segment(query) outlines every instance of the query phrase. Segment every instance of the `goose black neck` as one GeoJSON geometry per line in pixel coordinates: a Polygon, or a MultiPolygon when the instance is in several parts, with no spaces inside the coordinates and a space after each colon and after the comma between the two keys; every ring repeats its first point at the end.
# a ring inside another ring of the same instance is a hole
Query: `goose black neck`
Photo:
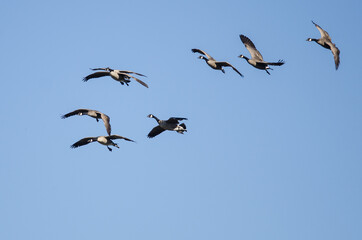
{"type": "Polygon", "coordinates": [[[152,115],[152,119],[153,117],[159,124],[160,121],[161,120],[156,117],[157,116],[152,115]]]}
{"type": "Polygon", "coordinates": [[[206,63],[209,59],[207,57],[201,56],[201,59],[205,60],[206,63]]]}
{"type": "Polygon", "coordinates": [[[249,58],[243,55],[241,58],[246,59],[244,60],[249,61],[249,58]]]}

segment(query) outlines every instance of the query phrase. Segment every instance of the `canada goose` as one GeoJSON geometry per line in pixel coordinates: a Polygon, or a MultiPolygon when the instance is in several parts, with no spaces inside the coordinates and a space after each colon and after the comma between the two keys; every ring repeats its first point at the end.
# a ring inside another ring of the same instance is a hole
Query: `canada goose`
{"type": "Polygon", "coordinates": [[[339,54],[340,54],[340,50],[338,49],[334,43],[332,43],[331,39],[328,33],[324,30],[318,25],[312,21],[312,22],[316,27],[319,31],[321,35],[321,38],[319,39],[308,38],[307,41],[314,41],[323,47],[331,50],[334,57],[336,71],[338,69],[340,61],[339,54]]]}
{"type": "Polygon", "coordinates": [[[242,55],[238,56],[241,58],[244,58],[248,63],[258,69],[265,70],[270,76],[270,74],[267,69],[273,70],[267,65],[273,65],[280,66],[284,64],[284,60],[280,60],[277,62],[266,62],[264,61],[262,56],[253,43],[249,38],[241,34],[239,36],[244,45],[251,55],[251,59],[247,58],[246,56],[242,55]]]}
{"type": "Polygon", "coordinates": [[[95,110],[85,109],[79,109],[72,112],[66,114],[62,116],[63,119],[67,118],[71,116],[78,115],[82,116],[83,115],[87,115],[96,119],[97,123],[99,120],[100,117],[103,121],[106,128],[106,130],[109,136],[111,133],[110,117],[105,114],[95,110]]]}
{"type": "Polygon", "coordinates": [[[167,120],[161,120],[151,114],[150,114],[146,117],[153,118],[157,121],[158,125],[151,130],[148,135],[148,138],[152,138],[158,135],[164,131],[166,130],[175,131],[182,134],[187,131],[186,129],[186,125],[183,123],[179,124],[179,121],[186,120],[188,119],[186,118],[182,118],[172,117],[167,120]]]}
{"type": "Polygon", "coordinates": [[[221,70],[224,74],[225,72],[223,68],[224,67],[230,67],[235,71],[242,77],[244,76],[233,66],[230,63],[226,62],[219,62],[217,61],[212,57],[205,52],[199,49],[192,49],[192,52],[195,53],[199,53],[204,55],[206,56],[199,56],[199,58],[205,60],[206,63],[212,68],[216,70],[221,70]]]}
{"type": "Polygon", "coordinates": [[[129,81],[130,83],[130,78],[134,79],[142,85],[148,88],[148,85],[139,79],[131,75],[131,74],[135,74],[137,75],[146,77],[146,76],[139,73],[134,72],[125,70],[115,70],[108,67],[106,68],[98,68],[90,69],[94,71],[99,70],[103,70],[105,71],[96,72],[85,77],[83,79],[84,82],[87,82],[89,79],[102,77],[105,76],[111,76],[114,80],[119,81],[122,85],[126,84],[128,86],[129,81]]]}
{"type": "Polygon", "coordinates": [[[109,151],[111,151],[113,150],[109,147],[110,145],[118,148],[120,147],[115,143],[111,140],[118,139],[125,139],[123,140],[134,142],[133,140],[117,135],[111,135],[109,136],[105,136],[91,137],[87,137],[82,139],[71,145],[71,148],[75,148],[91,143],[96,141],[101,144],[104,145],[106,145],[109,151]]]}

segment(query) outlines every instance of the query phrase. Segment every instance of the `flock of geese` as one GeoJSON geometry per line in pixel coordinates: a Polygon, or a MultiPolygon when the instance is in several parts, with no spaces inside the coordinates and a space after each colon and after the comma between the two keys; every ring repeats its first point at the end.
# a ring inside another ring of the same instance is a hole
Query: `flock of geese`
{"type": "MultiPolygon", "coordinates": [[[[90,137],[83,138],[71,145],[71,148],[77,148],[93,142],[97,142],[107,147],[110,152],[112,150],[111,146],[118,148],[120,147],[111,140],[122,139],[126,141],[134,142],[133,140],[119,135],[111,135],[110,117],[103,113],[95,110],[87,109],[78,109],[62,116],[63,119],[77,115],[81,116],[86,115],[90,117],[95,118],[97,122],[101,119],[104,123],[107,134],[106,136],[90,137]]],[[[127,70],[115,70],[108,67],[106,68],[94,68],[90,70],[97,71],[83,78],[84,83],[91,79],[109,76],[123,85],[127,85],[128,87],[132,79],[136,81],[145,87],[148,88],[147,84],[132,74],[142,77],[146,77],[145,75],[127,70]]],[[[268,62],[264,61],[262,56],[253,43],[249,38],[241,34],[239,36],[242,42],[251,55],[251,59],[241,54],[238,58],[243,58],[252,66],[258,69],[266,71],[270,76],[269,70],[274,70],[268,66],[280,66],[286,63],[282,60],[278,60],[277,62],[268,62]]],[[[147,136],[148,138],[152,138],[167,130],[171,131],[175,131],[181,134],[187,132],[186,125],[179,122],[187,119],[188,118],[176,117],[171,117],[167,120],[161,120],[150,113],[147,117],[155,119],[158,125],[149,132],[147,136]]],[[[331,50],[334,57],[335,67],[337,71],[340,61],[339,55],[340,51],[332,41],[328,33],[317,24],[312,21],[322,36],[318,39],[312,38],[308,38],[307,41],[313,41],[325,48],[331,50]]],[[[243,78],[243,76],[236,68],[226,61],[217,61],[207,53],[205,51],[194,48],[191,52],[201,54],[198,58],[205,60],[208,66],[216,70],[220,70],[225,73],[223,67],[230,67],[243,78]]]]}
{"type": "MultiPolygon", "coordinates": [[[[119,135],[111,135],[111,131],[110,118],[109,116],[103,113],[96,110],[84,109],[77,109],[77,110],[64,114],[61,118],[65,119],[66,118],[77,115],[81,116],[86,115],[90,117],[95,118],[97,122],[102,119],[106,129],[108,136],[88,137],[82,139],[71,145],[71,148],[76,148],[93,142],[97,142],[107,147],[110,152],[113,149],[108,146],[113,146],[119,149],[119,146],[111,140],[122,139],[127,141],[134,142],[133,140],[119,135]]],[[[179,121],[187,120],[187,118],[172,117],[167,120],[160,120],[155,116],[149,113],[148,117],[153,118],[157,121],[158,125],[151,130],[148,135],[148,138],[152,138],[158,135],[166,130],[175,131],[182,134],[187,131],[184,123],[179,124],[179,121]]]]}

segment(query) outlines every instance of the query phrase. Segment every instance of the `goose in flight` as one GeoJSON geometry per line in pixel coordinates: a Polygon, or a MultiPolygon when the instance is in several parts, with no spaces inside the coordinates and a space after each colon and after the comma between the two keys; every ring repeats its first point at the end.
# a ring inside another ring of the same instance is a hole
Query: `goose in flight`
{"type": "Polygon", "coordinates": [[[94,142],[97,142],[103,145],[107,146],[108,150],[111,151],[113,150],[108,146],[113,146],[119,148],[119,146],[111,140],[120,139],[122,139],[128,141],[134,142],[133,140],[117,135],[111,135],[109,136],[105,136],[91,137],[87,137],[82,139],[71,145],[71,148],[77,148],[84,145],[94,142]]]}
{"type": "Polygon", "coordinates": [[[241,34],[239,36],[246,48],[249,52],[251,56],[251,59],[243,55],[238,56],[241,58],[244,58],[249,64],[258,69],[265,70],[270,76],[268,69],[272,70],[274,70],[267,65],[271,65],[280,66],[284,64],[284,60],[280,60],[277,62],[265,62],[261,54],[256,48],[252,41],[247,37],[241,34]]]}
{"type": "Polygon", "coordinates": [[[106,130],[109,136],[111,133],[110,117],[105,114],[95,110],[85,109],[78,109],[74,111],[73,111],[62,116],[63,119],[76,115],[81,115],[79,116],[86,115],[96,119],[97,123],[101,118],[103,120],[106,130]]]}
{"type": "Polygon", "coordinates": [[[198,58],[205,60],[206,63],[212,68],[216,70],[221,70],[224,74],[225,72],[223,68],[224,67],[230,67],[235,71],[242,77],[244,76],[233,66],[230,63],[226,62],[221,62],[217,61],[212,57],[205,52],[205,51],[198,49],[192,49],[193,54],[194,53],[198,53],[203,54],[198,58]],[[203,55],[205,56],[202,56],[203,55]]]}
{"type": "Polygon", "coordinates": [[[155,116],[151,114],[150,114],[146,117],[153,118],[157,121],[158,125],[151,130],[148,135],[148,138],[152,138],[158,135],[164,131],[167,130],[173,131],[177,131],[178,133],[182,134],[187,131],[186,129],[186,125],[183,123],[179,124],[179,121],[186,120],[188,119],[186,118],[184,118],[172,117],[167,120],[161,120],[159,119],[155,116]]]}
{"type": "Polygon", "coordinates": [[[129,83],[131,78],[135,80],[141,84],[142,85],[148,88],[148,85],[139,79],[130,74],[134,74],[140,76],[146,77],[145,75],[138,73],[130,71],[124,70],[115,70],[108,67],[106,68],[98,68],[90,69],[94,71],[100,70],[104,70],[102,71],[96,72],[87,76],[83,78],[83,81],[86,82],[91,79],[96,78],[107,76],[111,76],[114,80],[119,81],[122,85],[127,84],[125,85],[129,86],[128,83],[129,83]]]}
{"type": "Polygon", "coordinates": [[[339,57],[340,51],[336,46],[333,42],[332,44],[331,38],[328,33],[324,30],[317,24],[312,21],[312,22],[316,27],[319,31],[321,35],[321,38],[319,39],[308,38],[307,41],[314,41],[323,47],[331,50],[334,57],[336,71],[338,68],[340,63],[340,59],[339,57]]]}

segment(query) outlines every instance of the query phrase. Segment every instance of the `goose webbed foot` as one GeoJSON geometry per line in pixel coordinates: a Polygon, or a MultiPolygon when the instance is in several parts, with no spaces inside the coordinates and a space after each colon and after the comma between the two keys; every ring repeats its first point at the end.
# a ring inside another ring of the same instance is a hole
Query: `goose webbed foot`
{"type": "Polygon", "coordinates": [[[107,146],[108,150],[112,152],[112,149],[111,148],[107,146]]]}

